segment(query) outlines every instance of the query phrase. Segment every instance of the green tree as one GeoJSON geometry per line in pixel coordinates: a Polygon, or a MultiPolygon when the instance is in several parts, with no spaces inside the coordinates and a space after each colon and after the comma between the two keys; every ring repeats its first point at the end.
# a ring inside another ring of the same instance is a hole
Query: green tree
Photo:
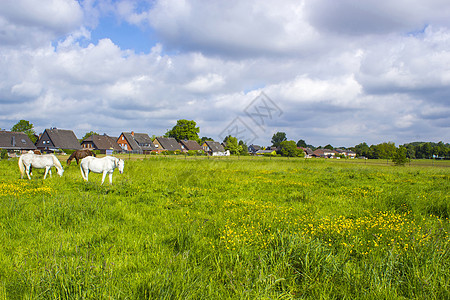
{"type": "Polygon", "coordinates": [[[334,150],[334,147],[329,144],[323,147],[325,148],[323,149],[334,150]]]}
{"type": "Polygon", "coordinates": [[[273,146],[278,147],[279,147],[282,142],[287,140],[286,135],[286,133],[282,132],[278,132],[274,134],[271,141],[273,146]]]}
{"type": "Polygon", "coordinates": [[[358,156],[362,156],[366,157],[371,158],[370,151],[370,149],[366,142],[364,142],[357,145],[352,149],[357,155],[358,156]]]}
{"type": "Polygon", "coordinates": [[[280,152],[282,156],[291,157],[297,157],[304,156],[304,154],[303,150],[297,148],[295,141],[282,141],[280,144],[280,152]]]}
{"type": "Polygon", "coordinates": [[[225,149],[225,150],[229,150],[231,154],[235,154],[239,155],[240,154],[242,150],[242,146],[239,145],[238,142],[237,138],[230,135],[224,139],[224,143],[226,144],[225,149]]]}
{"type": "Polygon", "coordinates": [[[191,120],[182,119],[177,121],[177,123],[171,130],[167,132],[167,136],[170,137],[174,138],[178,141],[185,140],[193,140],[199,142],[200,140],[198,134],[200,131],[199,127],[196,127],[196,122],[192,120],[191,120]]]}
{"type": "Polygon", "coordinates": [[[308,146],[304,140],[302,139],[300,139],[297,143],[297,147],[301,147],[306,148],[308,146]]]}
{"type": "Polygon", "coordinates": [[[204,136],[203,138],[202,136],[200,143],[202,144],[206,141],[213,141],[213,138],[208,137],[204,136]]]}
{"type": "Polygon", "coordinates": [[[16,132],[22,132],[28,135],[28,136],[33,143],[35,143],[37,139],[36,135],[35,137],[35,132],[33,124],[32,124],[28,121],[24,120],[20,120],[19,122],[14,125],[11,129],[11,131],[16,132]]]}
{"type": "Polygon", "coordinates": [[[395,165],[405,165],[405,164],[407,161],[407,150],[405,147],[401,146],[396,150],[396,151],[392,159],[395,165]]]}
{"type": "Polygon", "coordinates": [[[91,131],[87,133],[86,133],[82,139],[81,138],[80,142],[89,137],[93,135],[99,135],[98,133],[91,131]]]}
{"type": "Polygon", "coordinates": [[[248,155],[248,147],[245,143],[245,142],[241,140],[240,139],[239,144],[241,147],[241,153],[239,154],[244,155],[248,155]]]}

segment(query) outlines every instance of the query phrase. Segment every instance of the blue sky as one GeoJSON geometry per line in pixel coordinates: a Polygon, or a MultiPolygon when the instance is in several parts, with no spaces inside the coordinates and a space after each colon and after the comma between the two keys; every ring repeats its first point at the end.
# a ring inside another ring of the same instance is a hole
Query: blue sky
{"type": "Polygon", "coordinates": [[[20,119],[28,119],[39,133],[50,127],[72,129],[79,138],[90,131],[117,136],[123,131],[142,132],[160,136],[173,127],[178,119],[195,120],[200,127],[200,135],[220,140],[222,134],[235,125],[233,120],[239,120],[242,129],[249,128],[243,138],[261,145],[268,145],[274,132],[283,131],[290,140],[304,139],[307,143],[315,145],[353,146],[361,142],[372,144],[390,141],[400,144],[415,141],[450,141],[450,5],[441,1],[400,0],[396,1],[269,0],[227,1],[170,0],[140,1],[55,0],[51,1],[3,0],[0,4],[0,128],[9,129],[20,119]],[[259,101],[263,94],[281,110],[282,114],[272,115],[259,101]],[[255,125],[255,115],[249,114],[249,107],[264,118],[264,126],[255,125]]]}

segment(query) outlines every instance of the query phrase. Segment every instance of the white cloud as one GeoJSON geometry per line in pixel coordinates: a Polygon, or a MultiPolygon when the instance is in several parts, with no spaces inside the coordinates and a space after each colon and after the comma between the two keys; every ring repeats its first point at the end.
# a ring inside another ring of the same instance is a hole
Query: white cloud
{"type": "Polygon", "coordinates": [[[443,17],[448,11],[448,5],[437,6],[437,1],[407,5],[405,1],[393,2],[370,1],[363,5],[344,0],[340,5],[325,0],[200,2],[196,0],[160,0],[146,6],[138,1],[55,1],[42,1],[42,11],[34,2],[19,1],[16,8],[9,8],[10,1],[0,2],[0,126],[8,129],[19,119],[29,119],[40,131],[50,126],[72,129],[80,136],[91,130],[117,135],[125,129],[163,135],[180,118],[195,119],[201,127],[201,134],[215,138],[236,116],[245,117],[243,110],[263,90],[283,111],[282,117],[268,121],[265,130],[259,129],[257,143],[268,144],[274,131],[285,131],[290,139],[305,139],[308,143],[352,146],[360,142],[376,143],[392,140],[407,142],[416,138],[449,140],[449,126],[450,36],[448,20],[443,17]],[[125,22],[155,33],[160,40],[148,53],[137,53],[132,49],[127,49],[107,36],[90,42],[92,32],[103,17],[112,15],[117,18],[118,24],[125,22]],[[19,11],[23,5],[30,5],[37,15],[19,11]],[[38,116],[33,112],[44,107],[38,116]]]}

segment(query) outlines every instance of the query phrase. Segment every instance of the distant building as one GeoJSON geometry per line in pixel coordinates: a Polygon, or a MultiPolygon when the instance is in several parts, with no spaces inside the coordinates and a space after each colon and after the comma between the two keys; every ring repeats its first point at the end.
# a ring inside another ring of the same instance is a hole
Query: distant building
{"type": "Polygon", "coordinates": [[[202,145],[202,149],[209,155],[214,155],[214,153],[224,153],[225,151],[225,150],[221,143],[213,141],[205,141],[202,145]]]}
{"type": "Polygon", "coordinates": [[[88,137],[81,142],[81,145],[83,149],[94,150],[99,150],[101,154],[106,154],[110,150],[118,152],[122,152],[122,149],[117,142],[116,142],[118,138],[116,137],[111,137],[105,134],[103,135],[97,135],[95,134],[88,137]]]}
{"type": "Polygon", "coordinates": [[[133,131],[129,132],[122,132],[117,140],[117,144],[120,146],[123,151],[142,154],[147,154],[155,150],[156,148],[148,134],[144,133],[136,133],[133,131]]]}
{"type": "Polygon", "coordinates": [[[195,141],[191,140],[182,140],[181,142],[180,140],[180,145],[183,152],[190,151],[203,151],[202,147],[195,141]]]}
{"type": "Polygon", "coordinates": [[[72,130],[68,130],[53,128],[49,129],[45,129],[44,131],[36,143],[36,147],[43,152],[50,152],[61,151],[65,149],[74,150],[81,149],[81,146],[76,136],[72,130]]]}
{"type": "Polygon", "coordinates": [[[157,137],[154,141],[155,146],[158,151],[177,151],[177,150],[181,152],[182,150],[181,146],[180,145],[176,140],[175,138],[159,137],[157,137]]]}
{"type": "Polygon", "coordinates": [[[22,132],[0,131],[0,149],[5,149],[9,151],[16,151],[25,152],[31,150],[36,150],[36,146],[32,142],[28,136],[28,135],[22,132]]]}

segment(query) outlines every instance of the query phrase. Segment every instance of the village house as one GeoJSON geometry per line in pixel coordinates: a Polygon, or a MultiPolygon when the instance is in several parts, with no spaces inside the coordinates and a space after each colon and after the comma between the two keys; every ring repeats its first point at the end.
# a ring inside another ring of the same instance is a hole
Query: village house
{"type": "Polygon", "coordinates": [[[45,129],[41,135],[36,143],[36,147],[42,152],[48,152],[63,151],[64,149],[73,150],[78,150],[82,148],[76,136],[72,130],[68,130],[53,128],[50,129],[45,129]]]}
{"type": "Polygon", "coordinates": [[[5,149],[9,152],[16,151],[23,153],[30,150],[34,150],[37,148],[30,139],[27,134],[22,132],[0,131],[0,149],[5,149]]]}
{"type": "Polygon", "coordinates": [[[130,153],[147,154],[155,150],[156,148],[148,134],[144,133],[136,133],[133,131],[129,132],[122,132],[117,140],[117,144],[120,146],[123,151],[130,153]]]}
{"type": "Polygon", "coordinates": [[[225,150],[221,143],[214,141],[210,141],[206,140],[202,145],[202,149],[209,155],[214,155],[214,153],[225,153],[225,150]]]}
{"type": "Polygon", "coordinates": [[[304,151],[305,155],[304,157],[306,158],[310,158],[313,157],[314,153],[311,148],[307,147],[300,147],[300,149],[302,149],[304,151]]]}
{"type": "Polygon", "coordinates": [[[181,142],[180,140],[180,145],[183,152],[192,151],[203,151],[202,147],[195,141],[191,140],[182,140],[181,142]]]}
{"type": "Polygon", "coordinates": [[[159,137],[157,137],[154,141],[154,143],[156,148],[159,152],[164,151],[177,151],[177,150],[181,152],[182,150],[181,146],[180,145],[176,140],[175,138],[159,137]]]}
{"type": "Polygon", "coordinates": [[[116,141],[119,138],[111,137],[105,134],[103,135],[97,135],[95,134],[88,137],[82,141],[81,145],[83,149],[91,150],[99,150],[101,154],[105,154],[108,152],[114,152],[112,151],[118,152],[122,151],[122,149],[116,141]]]}
{"type": "Polygon", "coordinates": [[[262,150],[262,147],[257,145],[253,145],[253,144],[248,147],[248,152],[251,154],[256,154],[257,151],[262,150]]]}
{"type": "Polygon", "coordinates": [[[320,148],[322,149],[317,149],[314,151],[313,152],[312,156],[317,157],[327,158],[331,158],[335,156],[338,153],[334,150],[327,149],[323,148],[320,148]]]}
{"type": "Polygon", "coordinates": [[[350,150],[336,149],[335,151],[339,154],[343,155],[348,158],[354,158],[356,157],[356,153],[350,150]]]}

